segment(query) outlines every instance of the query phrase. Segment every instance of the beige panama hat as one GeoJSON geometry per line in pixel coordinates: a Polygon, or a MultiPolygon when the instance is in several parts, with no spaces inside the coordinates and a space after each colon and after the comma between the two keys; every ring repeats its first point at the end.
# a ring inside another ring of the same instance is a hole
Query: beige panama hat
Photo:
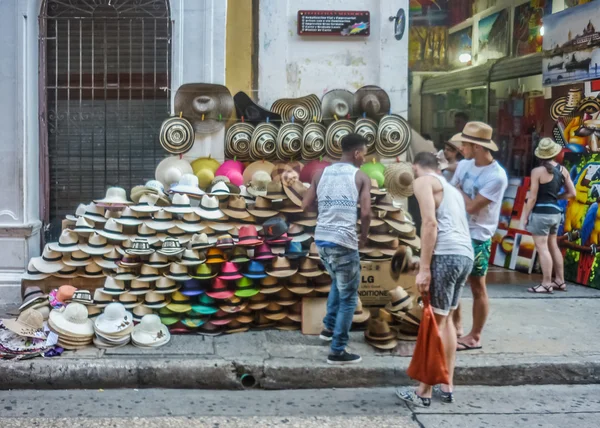
{"type": "Polygon", "coordinates": [[[328,125],[337,119],[336,118],[340,119],[354,116],[353,111],[354,106],[353,103],[353,93],[344,89],[333,89],[324,94],[321,100],[321,109],[323,117],[323,124],[328,125]]]}
{"type": "Polygon", "coordinates": [[[498,148],[496,144],[492,139],[493,131],[492,127],[483,122],[472,121],[466,124],[462,132],[454,135],[449,141],[476,144],[484,147],[492,151],[498,151],[498,148]]]}
{"type": "Polygon", "coordinates": [[[53,243],[49,243],[48,246],[51,250],[62,253],[70,253],[79,250],[78,242],[79,238],[76,232],[72,230],[68,229],[64,229],[61,234],[59,238],[58,242],[53,243]]]}
{"type": "Polygon", "coordinates": [[[542,138],[539,142],[535,150],[535,156],[540,159],[552,159],[558,155],[562,150],[562,146],[560,145],[550,138],[542,138]]]}
{"type": "Polygon", "coordinates": [[[32,257],[31,261],[34,267],[40,272],[44,274],[50,274],[55,273],[63,269],[64,265],[62,262],[62,253],[57,252],[50,249],[48,243],[43,250],[42,256],[33,258],[32,257]]]}
{"type": "Polygon", "coordinates": [[[172,156],[166,158],[160,162],[155,171],[155,178],[167,188],[174,184],[178,183],[184,174],[192,174],[193,172],[192,167],[188,161],[177,156],[172,156]]]}

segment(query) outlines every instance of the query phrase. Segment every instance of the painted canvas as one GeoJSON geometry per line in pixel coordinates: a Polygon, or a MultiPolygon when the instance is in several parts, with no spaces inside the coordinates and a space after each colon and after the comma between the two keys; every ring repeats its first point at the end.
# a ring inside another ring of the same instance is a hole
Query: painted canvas
{"type": "Polygon", "coordinates": [[[472,55],[472,27],[469,27],[453,33],[448,36],[448,59],[449,69],[456,69],[468,66],[472,64],[472,61],[462,62],[459,60],[461,54],[467,54],[472,55]]]}
{"type": "Polygon", "coordinates": [[[410,26],[449,26],[449,20],[450,0],[410,0],[409,5],[409,11],[410,26]]]}
{"type": "Polygon", "coordinates": [[[505,9],[480,20],[478,25],[479,33],[479,43],[478,60],[481,62],[491,59],[501,58],[508,55],[509,41],[509,10],[505,9]]]}
{"type": "Polygon", "coordinates": [[[514,17],[513,44],[513,55],[520,56],[542,51],[542,37],[541,33],[542,21],[544,18],[552,13],[552,0],[532,0],[527,3],[516,7],[514,17]]]}
{"type": "Polygon", "coordinates": [[[545,54],[543,62],[543,82],[545,86],[564,85],[573,82],[592,80],[600,77],[600,8],[596,2],[593,2],[566,9],[564,11],[547,16],[544,20],[543,50],[545,54]]]}
{"type": "Polygon", "coordinates": [[[563,202],[564,220],[559,230],[559,246],[563,249],[565,264],[565,279],[574,282],[600,289],[600,255],[598,249],[600,245],[600,211],[598,207],[600,200],[600,154],[586,154],[566,153],[563,164],[569,170],[576,189],[576,197],[567,202],[563,202]]]}
{"type": "Polygon", "coordinates": [[[440,26],[434,27],[425,27],[427,26],[416,27],[410,26],[409,51],[409,67],[411,71],[442,71],[447,70],[447,27],[440,26]]]}

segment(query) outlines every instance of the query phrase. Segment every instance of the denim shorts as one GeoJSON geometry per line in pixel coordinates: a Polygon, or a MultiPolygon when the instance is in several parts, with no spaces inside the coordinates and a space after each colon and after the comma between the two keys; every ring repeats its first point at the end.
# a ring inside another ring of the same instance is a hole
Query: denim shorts
{"type": "Polygon", "coordinates": [[[545,236],[557,234],[559,225],[560,225],[562,217],[562,213],[550,214],[532,213],[530,216],[529,221],[527,225],[526,230],[535,236],[545,236]]]}

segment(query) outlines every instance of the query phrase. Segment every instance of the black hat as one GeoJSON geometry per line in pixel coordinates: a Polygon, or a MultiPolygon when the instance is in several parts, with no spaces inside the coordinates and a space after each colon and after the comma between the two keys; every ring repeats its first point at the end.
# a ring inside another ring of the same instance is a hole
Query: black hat
{"type": "Polygon", "coordinates": [[[265,109],[256,104],[244,91],[240,91],[233,97],[238,119],[244,118],[244,121],[256,125],[262,122],[266,122],[268,117],[270,122],[279,122],[282,120],[280,115],[265,109]]]}
{"type": "Polygon", "coordinates": [[[288,232],[288,226],[284,220],[280,217],[272,217],[263,224],[263,232],[264,238],[266,242],[280,238],[284,234],[288,232]]]}

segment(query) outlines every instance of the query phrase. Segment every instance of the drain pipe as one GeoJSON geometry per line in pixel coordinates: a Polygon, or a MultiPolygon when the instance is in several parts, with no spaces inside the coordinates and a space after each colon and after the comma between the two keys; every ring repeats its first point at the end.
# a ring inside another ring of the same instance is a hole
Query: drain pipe
{"type": "Polygon", "coordinates": [[[251,388],[255,387],[257,382],[256,381],[255,377],[251,374],[242,374],[240,378],[241,385],[245,388],[251,388]]]}

